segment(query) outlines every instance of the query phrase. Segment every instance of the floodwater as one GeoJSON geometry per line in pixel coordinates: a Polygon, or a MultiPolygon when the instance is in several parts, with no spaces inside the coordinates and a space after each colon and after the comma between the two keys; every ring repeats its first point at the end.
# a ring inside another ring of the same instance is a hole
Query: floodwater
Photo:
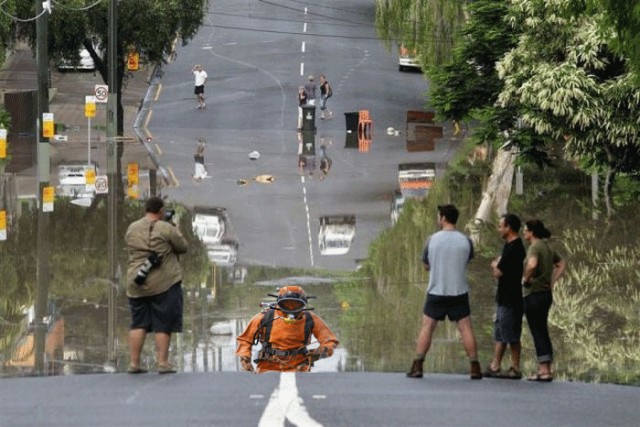
{"type": "MultiPolygon", "coordinates": [[[[365,272],[319,274],[315,271],[250,266],[237,264],[232,267],[220,267],[206,261],[206,248],[188,231],[191,224],[187,210],[181,223],[194,248],[185,261],[185,316],[184,332],[173,337],[172,355],[174,362],[183,372],[238,371],[239,365],[234,353],[236,337],[254,314],[260,312],[259,303],[274,300],[266,295],[284,284],[301,284],[309,294],[317,296],[309,303],[339,337],[341,344],[334,356],[316,363],[315,371],[372,371],[403,372],[409,368],[420,320],[425,281],[391,284],[396,290],[387,294],[380,294],[365,272]]],[[[110,335],[107,261],[102,255],[108,240],[104,222],[95,220],[105,214],[106,204],[98,201],[89,209],[69,203],[57,206],[50,223],[50,275],[46,344],[46,375],[124,371],[127,366],[127,335],[129,316],[126,299],[121,287],[114,302],[116,323],[110,335]],[[86,233],[68,233],[69,228],[93,230],[86,233]],[[115,348],[115,357],[108,357],[108,348],[115,348]]],[[[20,209],[19,233],[13,233],[0,246],[3,277],[1,294],[0,355],[2,376],[31,375],[34,365],[33,305],[36,292],[36,259],[35,218],[33,210],[26,203],[20,209]]],[[[596,366],[607,354],[596,360],[565,345],[565,332],[552,327],[552,337],[557,353],[556,369],[558,379],[639,383],[640,362],[636,359],[625,366],[596,366]],[[624,369],[626,376],[606,374],[617,369],[624,369]]],[[[470,265],[472,314],[483,366],[489,362],[493,350],[492,329],[494,283],[488,277],[488,259],[478,258],[470,265]]],[[[453,323],[440,324],[435,341],[425,363],[427,372],[467,373],[468,364],[453,323]]],[[[534,352],[525,322],[523,334],[523,366],[526,372],[535,370],[534,352]]],[[[153,342],[149,339],[144,350],[143,364],[153,369],[153,342]]],[[[139,216],[139,206],[127,206],[123,210],[123,220],[127,221],[139,216]]],[[[613,334],[625,320],[605,316],[598,321],[610,321],[609,329],[613,334]]]]}

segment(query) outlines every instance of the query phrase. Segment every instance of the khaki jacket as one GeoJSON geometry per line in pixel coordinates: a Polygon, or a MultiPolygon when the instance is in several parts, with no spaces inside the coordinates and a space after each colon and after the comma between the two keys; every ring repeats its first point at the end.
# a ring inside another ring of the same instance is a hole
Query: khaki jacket
{"type": "Polygon", "coordinates": [[[187,242],[177,227],[167,221],[153,221],[144,217],[130,224],[125,235],[125,241],[129,256],[127,272],[127,297],[135,298],[160,294],[182,280],[182,272],[177,255],[187,253],[187,242]],[[160,265],[151,269],[143,285],[136,284],[134,280],[138,272],[145,262],[152,251],[163,257],[160,265]]]}

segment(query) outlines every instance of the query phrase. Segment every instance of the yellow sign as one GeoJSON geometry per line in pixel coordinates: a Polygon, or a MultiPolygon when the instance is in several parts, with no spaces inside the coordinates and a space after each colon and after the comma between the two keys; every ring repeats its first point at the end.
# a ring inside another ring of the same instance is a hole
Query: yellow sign
{"type": "Polygon", "coordinates": [[[130,185],[132,186],[128,186],[127,195],[128,193],[128,198],[133,199],[137,199],[139,198],[139,194],[138,185],[130,185]]]}
{"type": "Polygon", "coordinates": [[[7,152],[7,130],[5,129],[0,129],[0,158],[6,158],[7,152]]]}
{"type": "Polygon", "coordinates": [[[136,163],[129,163],[128,166],[128,186],[130,187],[134,185],[137,185],[139,181],[139,177],[138,164],[136,163]]]}
{"type": "Polygon", "coordinates": [[[127,66],[129,71],[138,71],[139,67],[139,54],[136,52],[130,52],[128,55],[127,66]]]}
{"type": "Polygon", "coordinates": [[[55,187],[51,186],[46,186],[48,187],[43,187],[43,203],[53,203],[55,195],[55,187]]]}
{"type": "Polygon", "coordinates": [[[4,210],[0,210],[0,241],[2,241],[7,240],[6,225],[6,211],[4,210]]]}
{"type": "Polygon", "coordinates": [[[87,169],[85,173],[86,184],[91,185],[95,184],[96,178],[96,174],[95,170],[91,169],[87,169]]]}
{"type": "Polygon", "coordinates": [[[85,116],[86,118],[90,118],[95,117],[96,113],[96,97],[94,96],[86,96],[85,99],[85,116]]]}
{"type": "Polygon", "coordinates": [[[42,128],[43,132],[43,137],[46,138],[50,138],[54,137],[54,120],[53,113],[43,113],[43,122],[42,120],[43,126],[42,128]]]}

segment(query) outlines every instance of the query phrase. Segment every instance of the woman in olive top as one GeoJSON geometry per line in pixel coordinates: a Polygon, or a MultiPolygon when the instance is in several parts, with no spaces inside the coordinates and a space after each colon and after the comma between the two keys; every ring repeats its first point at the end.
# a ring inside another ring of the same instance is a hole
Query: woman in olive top
{"type": "Polygon", "coordinates": [[[545,227],[542,221],[535,219],[526,222],[524,229],[524,239],[530,244],[524,263],[524,271],[522,279],[525,315],[534,343],[539,366],[537,373],[528,378],[532,381],[551,382],[553,378],[552,368],[553,350],[548,330],[548,313],[553,302],[552,295],[553,285],[565,271],[565,262],[550,246],[547,239],[552,235],[545,227]]]}

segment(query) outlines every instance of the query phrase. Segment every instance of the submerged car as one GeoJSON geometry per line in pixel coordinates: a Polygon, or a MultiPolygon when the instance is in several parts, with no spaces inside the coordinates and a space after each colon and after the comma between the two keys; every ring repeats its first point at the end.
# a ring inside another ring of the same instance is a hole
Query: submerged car
{"type": "Polygon", "coordinates": [[[324,216],[320,218],[320,226],[318,234],[318,244],[321,255],[341,255],[346,254],[349,250],[355,235],[356,217],[353,215],[334,215],[332,216],[324,216]]]}

